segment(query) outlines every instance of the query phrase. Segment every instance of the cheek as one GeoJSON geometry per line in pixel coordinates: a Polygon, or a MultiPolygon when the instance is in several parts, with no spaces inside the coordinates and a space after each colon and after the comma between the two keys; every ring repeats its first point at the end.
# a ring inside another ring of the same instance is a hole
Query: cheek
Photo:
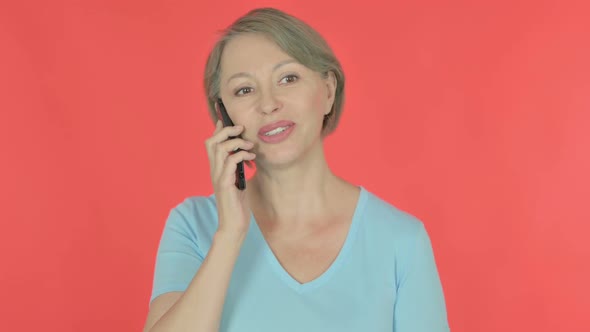
{"type": "Polygon", "coordinates": [[[317,112],[319,116],[323,118],[325,111],[326,96],[323,93],[324,91],[320,89],[317,89],[313,99],[313,109],[317,112]]]}
{"type": "Polygon", "coordinates": [[[317,113],[321,113],[323,109],[322,106],[324,102],[324,98],[323,91],[320,87],[315,84],[310,85],[312,86],[308,86],[299,93],[297,97],[297,102],[309,112],[317,113]]]}
{"type": "Polygon", "coordinates": [[[245,127],[245,129],[242,133],[241,135],[243,139],[251,141],[255,141],[257,138],[258,131],[257,124],[250,122],[247,122],[247,121],[243,123],[245,127]]]}

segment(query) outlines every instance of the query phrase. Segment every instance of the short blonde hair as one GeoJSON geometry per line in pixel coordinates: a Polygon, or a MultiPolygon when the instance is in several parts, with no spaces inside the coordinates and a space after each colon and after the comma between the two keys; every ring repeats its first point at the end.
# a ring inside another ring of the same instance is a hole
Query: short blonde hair
{"type": "Polygon", "coordinates": [[[301,20],[274,8],[258,8],[251,11],[239,18],[227,28],[222,31],[222,35],[216,43],[208,57],[205,68],[204,85],[210,116],[216,123],[218,119],[215,108],[215,103],[219,99],[220,85],[220,65],[222,53],[226,44],[234,37],[247,33],[258,33],[270,38],[274,42],[286,53],[300,63],[314,71],[321,73],[325,78],[330,71],[334,74],[336,81],[335,99],[330,113],[325,116],[322,128],[322,138],[336,130],[342,111],[344,99],[345,78],[340,63],[327,43],[320,34],[307,24],[301,20]]]}

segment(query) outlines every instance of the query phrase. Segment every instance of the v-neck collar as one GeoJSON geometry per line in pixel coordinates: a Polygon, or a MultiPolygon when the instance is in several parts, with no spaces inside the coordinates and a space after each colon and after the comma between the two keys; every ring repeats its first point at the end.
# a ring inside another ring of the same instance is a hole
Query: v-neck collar
{"type": "Polygon", "coordinates": [[[339,269],[347,257],[355,237],[357,230],[362,219],[362,215],[368,196],[368,194],[364,187],[359,186],[360,192],[348,232],[344,242],[336,258],[328,268],[318,277],[306,283],[300,283],[290,275],[280,263],[264,237],[261,230],[258,225],[252,212],[250,221],[257,240],[263,242],[263,252],[271,266],[272,270],[277,273],[281,280],[298,293],[306,292],[321,286],[330,279],[333,274],[339,269]]]}

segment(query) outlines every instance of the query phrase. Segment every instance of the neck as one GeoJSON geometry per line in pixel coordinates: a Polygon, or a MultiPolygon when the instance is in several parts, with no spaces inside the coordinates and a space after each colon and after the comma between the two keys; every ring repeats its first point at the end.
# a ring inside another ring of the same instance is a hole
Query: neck
{"type": "Polygon", "coordinates": [[[256,173],[249,182],[251,201],[261,208],[255,210],[264,215],[258,215],[262,219],[270,221],[276,226],[288,224],[294,226],[299,226],[322,219],[330,210],[330,200],[338,191],[338,186],[342,184],[342,180],[335,176],[328,166],[321,145],[318,145],[318,149],[310,152],[308,157],[299,160],[292,165],[281,167],[257,167],[256,173]]]}

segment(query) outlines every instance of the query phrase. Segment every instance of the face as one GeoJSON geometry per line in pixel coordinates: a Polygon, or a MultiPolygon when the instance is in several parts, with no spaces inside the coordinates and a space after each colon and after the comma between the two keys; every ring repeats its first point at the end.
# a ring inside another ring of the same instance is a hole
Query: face
{"type": "Polygon", "coordinates": [[[259,167],[286,165],[294,162],[300,158],[311,155],[321,147],[321,132],[324,115],[329,113],[334,101],[335,79],[331,72],[327,77],[300,64],[284,52],[271,40],[261,35],[245,34],[234,38],[226,45],[221,58],[220,96],[233,123],[244,125],[245,129],[241,137],[256,144],[252,151],[257,154],[256,162],[259,167]],[[285,130],[277,134],[268,130],[279,125],[278,131],[285,130]]]}

